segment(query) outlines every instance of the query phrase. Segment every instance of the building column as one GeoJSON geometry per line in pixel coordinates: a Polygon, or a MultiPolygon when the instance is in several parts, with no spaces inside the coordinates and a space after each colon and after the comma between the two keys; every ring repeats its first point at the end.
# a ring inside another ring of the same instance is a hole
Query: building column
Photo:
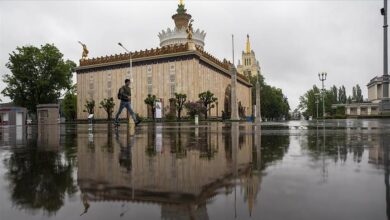
{"type": "Polygon", "coordinates": [[[351,114],[350,109],[350,107],[346,107],[346,114],[349,115],[351,114]]]}
{"type": "Polygon", "coordinates": [[[361,115],[361,107],[359,105],[357,108],[357,115],[361,115]]]}
{"type": "Polygon", "coordinates": [[[371,115],[371,106],[368,106],[367,109],[367,114],[370,115],[371,115]]]}
{"type": "Polygon", "coordinates": [[[256,108],[255,123],[261,123],[261,108],[260,91],[260,85],[259,81],[257,81],[256,86],[256,108]]]}
{"type": "Polygon", "coordinates": [[[231,81],[231,120],[239,120],[238,107],[237,97],[236,93],[237,83],[237,72],[235,67],[233,66],[235,65],[230,65],[231,81]]]}

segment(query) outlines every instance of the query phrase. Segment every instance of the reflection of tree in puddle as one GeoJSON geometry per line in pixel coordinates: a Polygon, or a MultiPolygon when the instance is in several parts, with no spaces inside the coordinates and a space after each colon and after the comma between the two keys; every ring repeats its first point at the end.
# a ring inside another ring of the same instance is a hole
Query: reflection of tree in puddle
{"type": "Polygon", "coordinates": [[[158,145],[162,145],[166,148],[170,148],[170,153],[174,154],[177,159],[181,159],[186,158],[189,151],[199,151],[200,153],[199,157],[203,159],[213,159],[218,150],[215,142],[219,142],[216,140],[213,141],[210,132],[210,128],[191,128],[190,130],[182,131],[181,127],[179,124],[178,127],[174,129],[168,129],[164,130],[164,134],[161,132],[157,132],[155,127],[149,126],[147,135],[148,137],[147,142],[147,146],[144,152],[150,157],[155,157],[158,153],[157,151],[158,145]],[[159,134],[161,137],[161,142],[159,139],[159,134]]]}
{"type": "Polygon", "coordinates": [[[180,124],[179,123],[177,130],[173,130],[168,132],[167,135],[169,139],[170,143],[170,145],[171,153],[176,155],[176,158],[181,159],[186,157],[187,155],[187,149],[182,136],[182,132],[180,124]]]}
{"type": "Polygon", "coordinates": [[[40,209],[47,211],[49,215],[53,214],[63,206],[66,193],[67,194],[71,195],[77,192],[77,187],[73,178],[73,172],[72,165],[66,161],[62,160],[61,155],[56,151],[46,150],[44,146],[37,146],[37,139],[30,141],[25,149],[14,149],[11,156],[5,161],[5,166],[8,170],[6,174],[6,177],[9,182],[11,197],[14,204],[21,209],[31,210],[40,209]]]}
{"type": "Polygon", "coordinates": [[[347,161],[348,155],[353,157],[351,157],[353,161],[359,163],[362,161],[362,157],[365,150],[365,146],[368,146],[376,142],[378,137],[369,134],[355,133],[351,134],[343,131],[330,135],[322,132],[322,128],[314,134],[309,134],[307,137],[307,148],[305,145],[301,146],[308,149],[309,154],[315,161],[321,159],[321,156],[324,156],[328,159],[332,159],[336,164],[339,160],[344,163],[347,161]]]}
{"type": "Polygon", "coordinates": [[[112,125],[109,123],[107,126],[107,133],[106,144],[104,144],[101,146],[101,150],[105,152],[113,153],[114,152],[113,147],[113,140],[112,129],[112,125]]]}
{"type": "Polygon", "coordinates": [[[261,166],[264,170],[268,164],[272,164],[276,161],[283,159],[284,156],[288,149],[290,142],[289,136],[285,135],[264,135],[262,136],[261,137],[261,162],[262,166],[261,166]]]}

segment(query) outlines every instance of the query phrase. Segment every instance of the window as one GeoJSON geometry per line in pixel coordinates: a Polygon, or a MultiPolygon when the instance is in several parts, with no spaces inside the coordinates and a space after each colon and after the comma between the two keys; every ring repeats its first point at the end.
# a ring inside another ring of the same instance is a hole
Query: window
{"type": "Polygon", "coordinates": [[[2,122],[8,122],[9,120],[9,113],[3,113],[1,114],[2,122]]]}
{"type": "Polygon", "coordinates": [[[149,65],[147,67],[147,92],[148,94],[152,94],[153,90],[152,83],[153,85],[152,74],[152,67],[153,66],[149,65]]]}
{"type": "Polygon", "coordinates": [[[90,76],[89,85],[89,89],[92,90],[94,89],[94,78],[92,74],[90,76]]]}
{"type": "Polygon", "coordinates": [[[89,100],[93,100],[94,98],[94,92],[89,92],[89,100]]]}
{"type": "Polygon", "coordinates": [[[40,110],[39,112],[39,116],[42,117],[48,117],[48,110],[40,110]]]}
{"type": "Polygon", "coordinates": [[[171,84],[170,89],[170,97],[173,98],[175,97],[175,84],[171,84]]]}
{"type": "Polygon", "coordinates": [[[111,88],[112,84],[112,77],[111,73],[108,73],[107,76],[107,87],[110,88],[111,88]]]}
{"type": "Polygon", "coordinates": [[[175,82],[175,75],[174,74],[170,74],[170,82],[173,83],[175,82]]]}
{"type": "Polygon", "coordinates": [[[175,97],[176,87],[176,83],[175,85],[176,79],[175,72],[175,68],[174,64],[171,64],[170,68],[169,77],[169,83],[168,81],[170,88],[170,97],[173,98],[175,97]]]}

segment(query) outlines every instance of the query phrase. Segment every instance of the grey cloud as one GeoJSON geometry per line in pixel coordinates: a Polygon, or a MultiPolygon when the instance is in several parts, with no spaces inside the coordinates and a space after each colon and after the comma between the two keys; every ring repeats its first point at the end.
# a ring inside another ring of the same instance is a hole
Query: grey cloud
{"type": "MultiPolygon", "coordinates": [[[[297,107],[299,97],[314,84],[319,85],[317,72],[328,71],[327,86],[345,84],[349,93],[353,85],[360,84],[366,93],[365,86],[369,79],[382,73],[382,17],[379,12],[383,1],[185,1],[188,11],[195,18],[194,26],[207,32],[205,49],[219,58],[232,59],[231,48],[231,34],[235,34],[235,59],[239,59],[245,44],[246,33],[250,34],[252,47],[256,54],[267,82],[282,89],[289,99],[292,108],[297,107]]],[[[53,43],[60,48],[66,58],[77,62],[81,54],[81,47],[76,43],[79,39],[88,45],[91,57],[108,55],[123,52],[116,44],[120,41],[132,50],[158,47],[158,32],[174,25],[171,16],[176,11],[177,1],[15,1],[0,1],[0,74],[9,72],[4,66],[8,59],[8,54],[18,46],[27,45],[40,45],[46,43],[53,43]]],[[[4,88],[4,84],[0,82],[0,89],[4,88]]]]}

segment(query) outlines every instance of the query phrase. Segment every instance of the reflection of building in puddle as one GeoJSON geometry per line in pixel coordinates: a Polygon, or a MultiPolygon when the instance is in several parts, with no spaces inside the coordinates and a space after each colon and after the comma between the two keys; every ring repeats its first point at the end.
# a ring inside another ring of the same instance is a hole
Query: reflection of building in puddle
{"type": "Polygon", "coordinates": [[[166,220],[178,220],[191,219],[208,220],[209,218],[207,210],[206,204],[202,204],[198,206],[196,205],[190,205],[186,206],[180,205],[173,205],[163,204],[161,207],[161,219],[166,220]]]}
{"type": "Polygon", "coordinates": [[[38,136],[37,141],[38,147],[42,147],[46,150],[49,150],[58,151],[60,146],[60,125],[56,124],[52,124],[54,125],[38,125],[38,136]]]}
{"type": "Polygon", "coordinates": [[[383,134],[379,135],[378,140],[373,147],[370,148],[369,153],[369,163],[374,164],[378,167],[383,168],[384,170],[384,180],[386,191],[385,190],[386,197],[385,195],[386,201],[386,213],[389,220],[390,218],[390,185],[389,181],[390,171],[390,158],[389,154],[390,150],[390,136],[388,135],[383,134]]]}
{"type": "Polygon", "coordinates": [[[388,159],[387,157],[390,146],[390,136],[380,135],[374,138],[373,139],[373,144],[370,146],[368,154],[369,158],[369,162],[370,164],[374,164],[378,167],[382,167],[386,164],[389,164],[389,157],[388,159]]]}
{"type": "Polygon", "coordinates": [[[25,126],[4,126],[0,127],[0,146],[20,146],[26,144],[26,137],[27,127],[25,126]]]}
{"type": "Polygon", "coordinates": [[[209,127],[199,129],[198,138],[194,128],[167,129],[163,131],[159,127],[150,126],[146,133],[142,132],[130,138],[126,133],[120,133],[116,141],[112,142],[111,151],[107,151],[102,148],[108,141],[108,135],[103,133],[94,133],[94,149],[87,148],[88,136],[80,134],[78,140],[78,183],[82,193],[88,196],[88,202],[107,201],[120,201],[147,202],[161,204],[162,212],[164,219],[182,219],[178,216],[186,216],[193,219],[207,219],[206,201],[226,189],[228,190],[234,187],[232,180],[237,178],[243,180],[243,186],[247,195],[246,200],[253,202],[254,195],[248,195],[255,192],[253,176],[249,174],[252,164],[252,135],[240,135],[238,145],[231,145],[231,134],[221,132],[222,127],[209,127]],[[124,153],[131,158],[130,169],[124,169],[123,163],[124,153]],[[126,152],[126,148],[131,150],[126,152]]]}

